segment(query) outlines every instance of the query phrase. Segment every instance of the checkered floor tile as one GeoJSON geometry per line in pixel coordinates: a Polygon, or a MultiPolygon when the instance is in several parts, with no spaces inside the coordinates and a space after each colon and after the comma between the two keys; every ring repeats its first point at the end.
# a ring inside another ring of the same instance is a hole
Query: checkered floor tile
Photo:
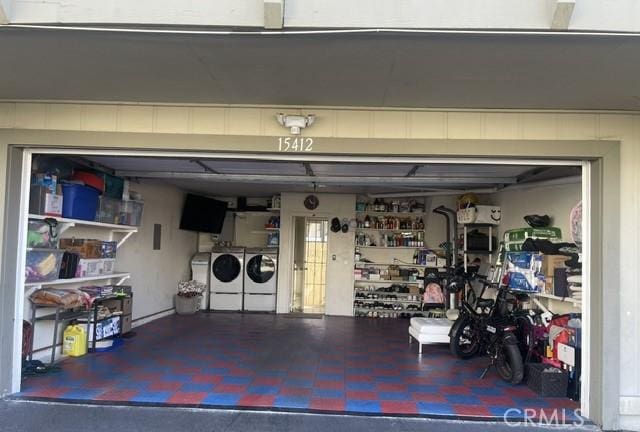
{"type": "Polygon", "coordinates": [[[137,335],[112,351],[62,361],[60,372],[25,378],[20,396],[41,398],[206,406],[231,406],[272,409],[379,414],[475,417],[516,417],[526,411],[544,413],[558,409],[564,418],[573,419],[577,404],[567,399],[541,398],[524,386],[507,386],[492,370],[483,381],[479,377],[488,360],[481,358],[465,361],[452,358],[446,345],[425,345],[422,356],[418,356],[416,344],[409,345],[407,339],[407,321],[334,317],[319,319],[287,318],[273,315],[204,313],[193,316],[173,316],[160,319],[136,329],[137,335]]]}

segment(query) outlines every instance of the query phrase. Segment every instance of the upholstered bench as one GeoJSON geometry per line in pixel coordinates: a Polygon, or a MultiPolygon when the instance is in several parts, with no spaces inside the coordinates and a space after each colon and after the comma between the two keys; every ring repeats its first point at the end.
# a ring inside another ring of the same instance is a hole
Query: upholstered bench
{"type": "Polygon", "coordinates": [[[409,343],[412,344],[412,338],[418,342],[419,346],[419,353],[422,353],[422,344],[445,343],[449,343],[449,332],[454,322],[446,318],[433,318],[415,317],[410,319],[410,325],[408,329],[409,335],[409,343]]]}

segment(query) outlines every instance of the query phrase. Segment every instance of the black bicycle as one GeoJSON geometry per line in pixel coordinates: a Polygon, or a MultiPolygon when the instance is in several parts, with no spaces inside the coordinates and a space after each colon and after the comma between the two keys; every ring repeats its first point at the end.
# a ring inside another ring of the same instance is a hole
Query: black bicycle
{"type": "Polygon", "coordinates": [[[514,312],[520,299],[509,291],[507,287],[487,282],[481,278],[466,275],[453,277],[448,287],[452,290],[462,290],[474,279],[483,284],[482,292],[479,297],[472,295],[463,298],[459,316],[453,325],[449,334],[450,338],[450,349],[452,354],[462,359],[469,359],[480,353],[486,353],[492,361],[482,373],[481,379],[485,377],[489,369],[494,365],[502,380],[512,384],[519,384],[524,378],[524,369],[523,358],[517,334],[518,328],[514,312]],[[497,292],[496,300],[482,298],[482,295],[488,286],[496,288],[497,292]]]}

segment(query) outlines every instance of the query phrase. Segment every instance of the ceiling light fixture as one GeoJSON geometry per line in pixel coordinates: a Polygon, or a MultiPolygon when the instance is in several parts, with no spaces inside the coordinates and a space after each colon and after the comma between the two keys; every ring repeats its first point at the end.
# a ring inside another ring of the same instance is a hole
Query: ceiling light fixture
{"type": "Polygon", "coordinates": [[[295,135],[299,135],[301,132],[301,130],[312,125],[316,118],[314,114],[309,114],[305,116],[297,115],[291,115],[280,113],[276,117],[279,124],[290,129],[291,134],[295,135]]]}

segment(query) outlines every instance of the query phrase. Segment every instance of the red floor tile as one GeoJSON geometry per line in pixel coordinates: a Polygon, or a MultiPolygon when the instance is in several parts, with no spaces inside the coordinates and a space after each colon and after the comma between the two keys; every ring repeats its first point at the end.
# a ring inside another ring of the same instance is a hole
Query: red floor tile
{"type": "Polygon", "coordinates": [[[379,391],[405,392],[407,392],[407,385],[405,384],[383,383],[378,383],[376,386],[376,390],[379,391]]]}
{"type": "Polygon", "coordinates": [[[309,396],[312,394],[312,389],[308,388],[294,387],[281,387],[279,391],[280,396],[281,395],[294,396],[300,396],[304,397],[309,396]]]}
{"type": "Polygon", "coordinates": [[[214,390],[215,392],[224,393],[245,393],[247,390],[248,386],[239,384],[218,384],[220,385],[215,385],[214,390]]]}
{"type": "Polygon", "coordinates": [[[363,400],[377,400],[378,396],[376,392],[368,391],[350,391],[346,392],[346,399],[363,400]]]}
{"type": "Polygon", "coordinates": [[[471,394],[471,389],[467,387],[461,386],[441,386],[439,391],[443,394],[450,395],[466,395],[471,394]]]}
{"type": "Polygon", "coordinates": [[[477,397],[482,403],[491,406],[495,406],[510,407],[515,406],[515,402],[512,397],[506,396],[497,396],[481,395],[477,397]]]}
{"type": "Polygon", "coordinates": [[[345,399],[320,398],[312,398],[310,402],[309,408],[311,409],[327,411],[345,411],[345,399]]]}
{"type": "Polygon", "coordinates": [[[389,414],[418,414],[417,406],[415,402],[405,401],[382,401],[380,404],[382,413],[389,414]]]}
{"type": "Polygon", "coordinates": [[[217,375],[197,374],[192,376],[192,383],[209,384],[218,384],[222,382],[223,378],[224,377],[217,375]]]}
{"type": "Polygon", "coordinates": [[[196,405],[199,404],[207,397],[208,393],[206,392],[175,392],[167,401],[167,403],[184,404],[192,404],[196,405]]]}
{"type": "Polygon", "coordinates": [[[315,381],[313,385],[315,389],[316,388],[321,389],[326,389],[343,390],[344,388],[344,382],[342,381],[326,381],[318,380],[320,381],[315,381]]]}
{"type": "Polygon", "coordinates": [[[158,382],[154,382],[149,385],[149,390],[156,391],[176,391],[182,387],[183,383],[178,381],[168,381],[164,382],[159,380],[158,382]]]}
{"type": "Polygon", "coordinates": [[[282,379],[280,378],[268,377],[256,377],[252,382],[253,385],[261,385],[274,386],[278,386],[282,384],[282,379]]]}
{"type": "Polygon", "coordinates": [[[490,417],[492,416],[488,408],[484,406],[472,405],[453,405],[454,412],[458,415],[467,416],[490,417]]]}
{"type": "Polygon", "coordinates": [[[129,401],[138,394],[138,390],[109,390],[101,394],[96,397],[97,400],[112,401],[129,401]]]}
{"type": "Polygon", "coordinates": [[[272,407],[275,400],[275,396],[271,395],[267,395],[247,394],[240,399],[238,403],[241,406],[251,406],[272,407]]]}
{"type": "Polygon", "coordinates": [[[440,394],[422,393],[412,393],[412,398],[416,401],[422,402],[439,403],[447,403],[446,397],[440,394]]]}

